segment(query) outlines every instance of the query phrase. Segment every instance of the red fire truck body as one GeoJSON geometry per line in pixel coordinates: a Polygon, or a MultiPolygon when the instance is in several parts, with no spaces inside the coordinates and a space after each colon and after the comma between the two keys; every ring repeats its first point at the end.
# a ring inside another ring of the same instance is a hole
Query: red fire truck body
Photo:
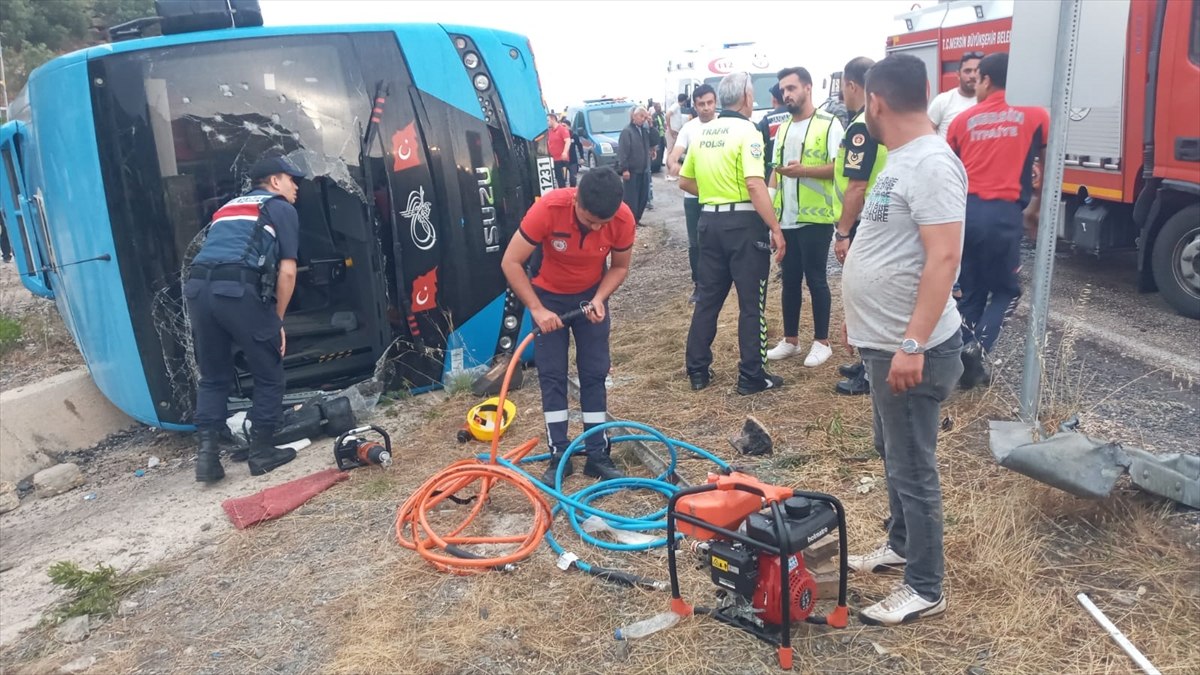
{"type": "MultiPolygon", "coordinates": [[[[1138,252],[1139,288],[1144,291],[1159,290],[1171,306],[1184,315],[1200,319],[1200,113],[1200,0],[1133,0],[1129,3],[1120,99],[1112,107],[1071,109],[1061,194],[1065,207],[1058,228],[1059,237],[1093,254],[1136,246],[1138,252]]],[[[1010,49],[1013,0],[953,0],[900,15],[906,31],[888,38],[887,53],[910,53],[926,62],[932,96],[957,86],[958,62],[966,52],[1003,53],[1010,49]]],[[[1078,40],[1106,40],[1120,44],[1121,35],[1081,34],[1078,40]]],[[[1073,87],[1088,87],[1088,82],[1075,80],[1073,87]]]]}

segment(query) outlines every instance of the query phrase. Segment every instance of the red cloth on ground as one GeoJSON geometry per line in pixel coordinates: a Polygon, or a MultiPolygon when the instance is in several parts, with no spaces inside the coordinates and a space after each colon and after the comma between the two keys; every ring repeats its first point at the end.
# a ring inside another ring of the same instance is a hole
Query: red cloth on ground
{"type": "Polygon", "coordinates": [[[349,474],[336,468],[331,468],[279,485],[268,488],[252,495],[228,499],[222,502],[222,507],[236,528],[240,530],[261,522],[277,518],[297,508],[313,497],[339,482],[348,478],[349,474]]]}

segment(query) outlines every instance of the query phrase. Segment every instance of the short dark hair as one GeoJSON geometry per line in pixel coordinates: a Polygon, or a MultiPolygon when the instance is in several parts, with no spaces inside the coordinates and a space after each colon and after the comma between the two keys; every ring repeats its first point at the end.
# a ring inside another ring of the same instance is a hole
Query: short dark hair
{"type": "Polygon", "coordinates": [[[688,100],[688,95],[685,93],[680,93],[677,97],[677,102],[681,104],[685,104],[688,100]]]}
{"type": "Polygon", "coordinates": [[[612,168],[600,167],[587,172],[579,179],[576,196],[580,207],[598,218],[607,220],[614,216],[622,203],[624,187],[621,179],[612,168]]]}
{"type": "Polygon", "coordinates": [[[813,83],[810,73],[804,67],[791,67],[780,70],[777,74],[777,80],[781,81],[785,78],[793,75],[797,76],[802,83],[811,86],[813,83]]]}
{"type": "Polygon", "coordinates": [[[917,57],[907,54],[892,54],[872,66],[865,75],[865,87],[868,92],[882,98],[892,110],[901,113],[924,112],[927,108],[928,100],[927,96],[928,82],[925,63],[917,57]]]}
{"type": "Polygon", "coordinates": [[[867,71],[875,64],[875,61],[865,56],[861,56],[853,59],[846,64],[843,70],[843,81],[848,82],[853,82],[861,87],[865,85],[865,79],[867,71]]]}
{"type": "Polygon", "coordinates": [[[969,51],[964,53],[960,59],[960,71],[963,64],[964,64],[969,60],[977,59],[981,59],[985,57],[985,53],[981,51],[969,51]]]}
{"type": "Polygon", "coordinates": [[[1002,89],[1006,89],[1006,85],[1008,62],[1008,53],[996,53],[984,57],[979,66],[978,77],[981,82],[984,77],[990,78],[992,87],[1002,89]]]}
{"type": "Polygon", "coordinates": [[[710,95],[710,94],[716,97],[716,91],[710,84],[701,84],[694,89],[692,95],[693,100],[697,99],[703,96],[710,95]]]}

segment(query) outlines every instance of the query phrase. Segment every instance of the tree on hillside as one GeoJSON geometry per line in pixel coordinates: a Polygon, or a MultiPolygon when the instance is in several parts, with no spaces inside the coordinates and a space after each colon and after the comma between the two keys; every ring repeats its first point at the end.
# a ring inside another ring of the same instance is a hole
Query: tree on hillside
{"type": "Polygon", "coordinates": [[[24,86],[30,73],[37,67],[57,55],[91,45],[107,42],[107,27],[135,18],[154,14],[153,0],[3,0],[4,10],[0,17],[0,41],[2,41],[6,80],[5,85],[10,101],[24,86]]]}

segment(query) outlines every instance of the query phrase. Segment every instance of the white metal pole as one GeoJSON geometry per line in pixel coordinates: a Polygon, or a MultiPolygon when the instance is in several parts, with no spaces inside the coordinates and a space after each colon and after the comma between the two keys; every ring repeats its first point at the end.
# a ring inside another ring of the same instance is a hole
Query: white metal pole
{"type": "Polygon", "coordinates": [[[1060,191],[1062,183],[1065,148],[1073,82],[1074,64],[1082,0],[1062,0],[1060,7],[1059,33],[1054,68],[1049,140],[1042,177],[1042,199],[1032,289],[1031,305],[1020,393],[1020,415],[1023,421],[1034,425],[1038,423],[1041,390],[1042,358],[1045,348],[1046,327],[1049,308],[1059,213],[1061,209],[1060,191]]]}
{"type": "Polygon", "coordinates": [[[1079,593],[1076,597],[1086,610],[1109,634],[1135,663],[1148,675],[1161,675],[1160,671],[1147,659],[1089,598],[1085,593],[1079,593]]]}

